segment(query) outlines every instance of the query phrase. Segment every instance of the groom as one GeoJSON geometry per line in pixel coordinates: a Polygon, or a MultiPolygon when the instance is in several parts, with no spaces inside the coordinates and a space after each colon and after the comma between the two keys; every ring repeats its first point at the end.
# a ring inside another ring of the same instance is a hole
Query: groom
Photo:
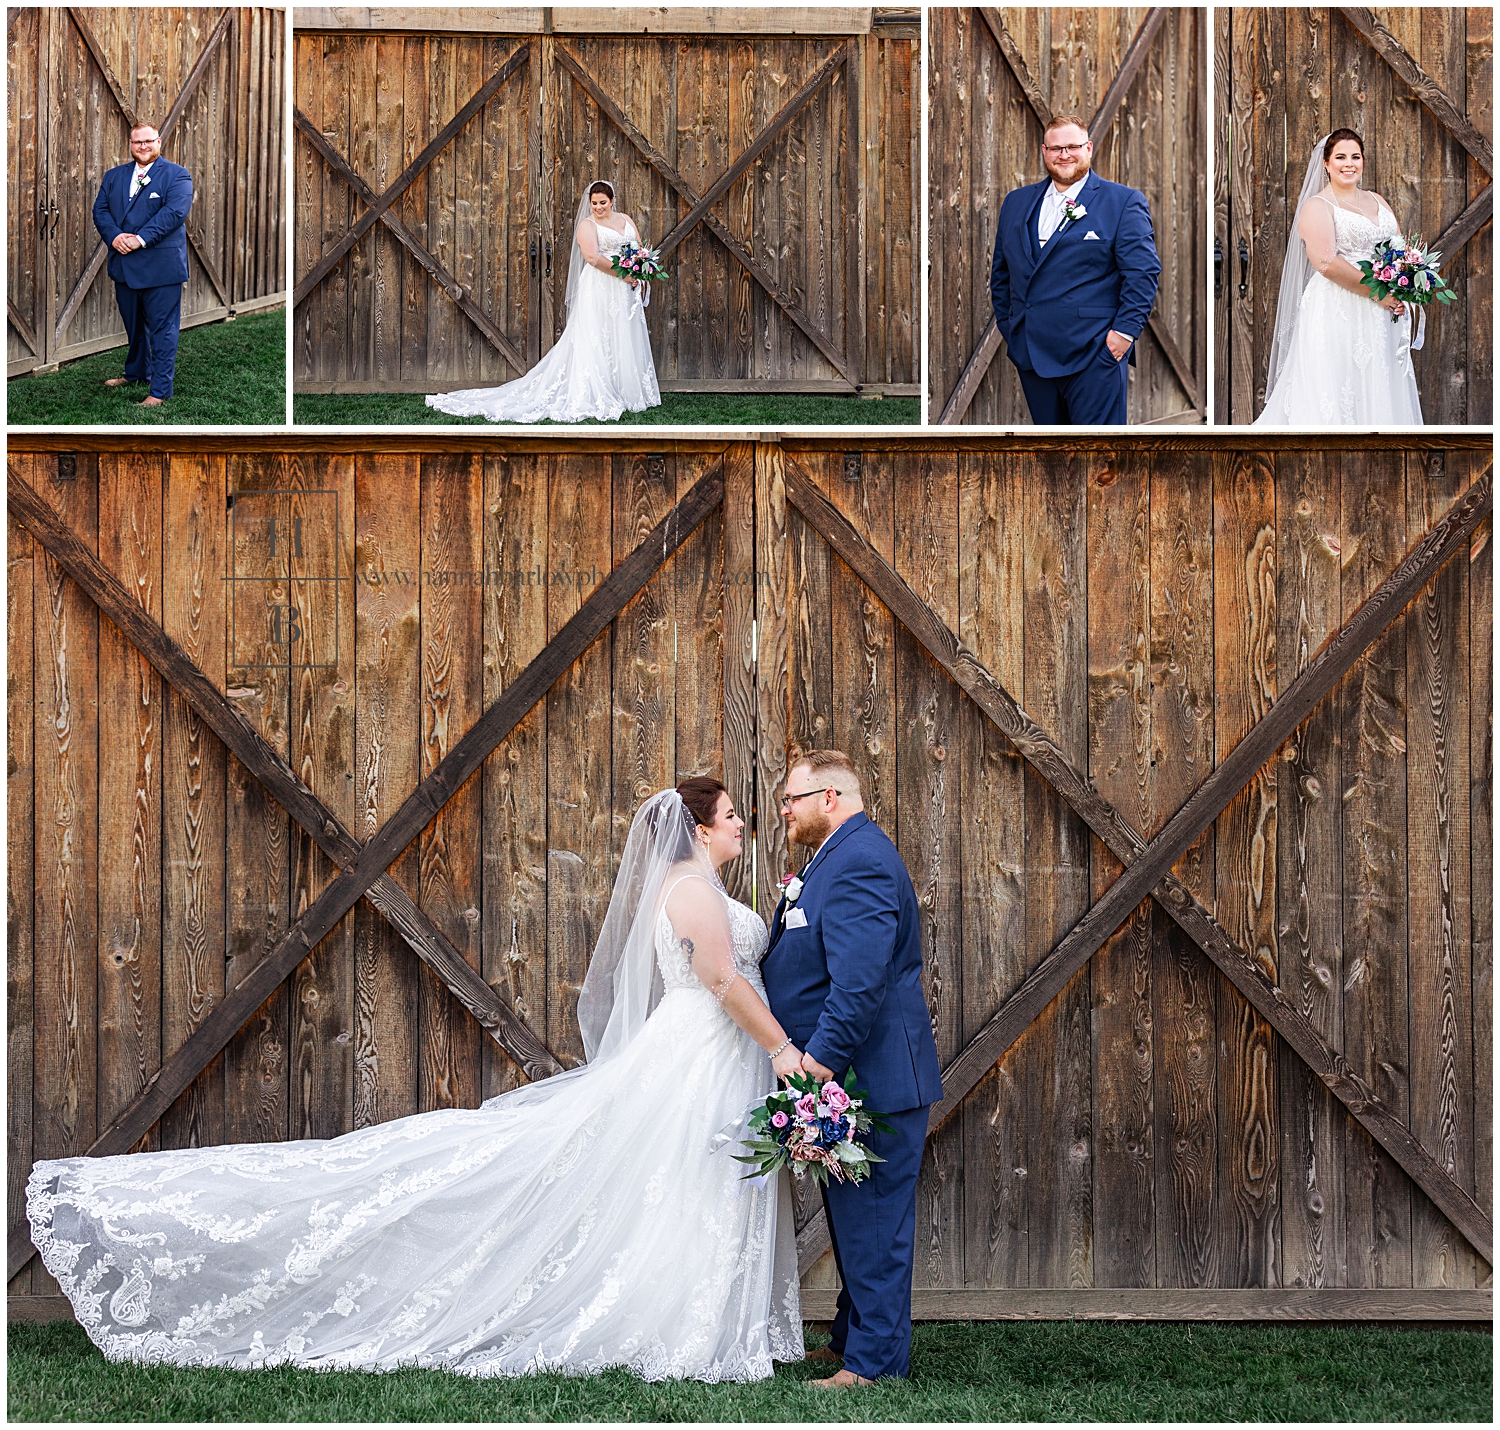
{"type": "Polygon", "coordinates": [[[884,1376],[906,1377],[909,1367],[916,1194],[930,1104],[942,1097],[941,1074],[922,984],[922,956],[917,903],[909,874],[888,836],[864,814],[858,779],[847,754],[823,749],[798,758],[788,771],[781,808],[791,841],[815,851],[778,904],[762,969],[771,1010],[804,1055],[803,1069],[820,1081],[843,1077],[852,1065],[870,1111],[882,1114],[895,1130],[870,1134],[869,1146],[882,1160],[860,1185],[832,1181],[822,1192],[841,1285],[829,1350],[812,1358],[843,1358],[843,1368],[817,1386],[846,1388],[884,1376]]]}
{"type": "Polygon", "coordinates": [[[1160,270],[1147,201],[1139,191],[1101,179],[1090,171],[1093,147],[1084,124],[1074,115],[1059,115],[1046,126],[1041,154],[1049,179],[1008,193],[1002,204],[992,265],[991,293],[996,322],[1021,381],[1033,421],[1039,425],[1125,424],[1129,363],[1134,364],[1133,344],[1148,320],[1156,295],[1160,270]]]}
{"type": "Polygon", "coordinates": [[[189,280],[185,223],[194,197],[189,170],[161,158],[161,138],[155,126],[144,122],[129,132],[133,162],[107,170],[93,208],[94,224],[111,251],[107,264],[129,343],[124,377],[107,379],[106,387],[149,381],[149,393],[140,406],[157,407],[172,395],[179,338],[182,286],[189,280]]]}

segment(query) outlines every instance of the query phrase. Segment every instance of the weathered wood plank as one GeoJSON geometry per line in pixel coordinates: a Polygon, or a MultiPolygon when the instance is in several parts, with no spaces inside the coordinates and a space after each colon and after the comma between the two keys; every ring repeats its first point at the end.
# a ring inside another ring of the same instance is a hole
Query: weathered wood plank
{"type": "MultiPolygon", "coordinates": [[[[1470,823],[1473,1043],[1475,1103],[1473,1108],[1475,1197],[1482,1206],[1493,1204],[1493,877],[1493,520],[1478,528],[1471,542],[1469,576],[1470,620],[1469,657],[1470,714],[1469,723],[1470,823]]],[[[1492,1268],[1480,1267],[1477,1274],[1478,1285],[1493,1285],[1492,1268]]]]}
{"type": "MultiPolygon", "coordinates": [[[[1087,474],[1087,771],[1097,790],[1138,830],[1154,827],[1152,703],[1150,695],[1151,597],[1151,496],[1149,462],[1126,451],[1114,460],[1097,462],[1087,474]]],[[[1095,1284],[1145,1286],[1157,1284],[1155,1245],[1155,1057],[1152,1009],[1152,906],[1143,901],[1103,946],[1091,972],[1093,1069],[1094,1205],[1110,1209],[1095,1227],[1095,1284]]],[[[1123,868],[1097,839],[1090,839],[1090,898],[1099,898],[1123,868]]]]}

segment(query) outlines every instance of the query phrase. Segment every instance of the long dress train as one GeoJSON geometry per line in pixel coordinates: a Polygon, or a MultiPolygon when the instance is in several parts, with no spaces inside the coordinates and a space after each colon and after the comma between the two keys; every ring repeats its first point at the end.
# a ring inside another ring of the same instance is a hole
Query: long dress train
{"type": "MultiPolygon", "coordinates": [[[[524,376],[500,387],[462,390],[427,396],[426,406],[456,416],[481,416],[496,422],[532,423],[545,419],[560,422],[575,422],[587,419],[617,420],[625,411],[639,412],[660,405],[661,397],[652,356],[641,292],[615,276],[585,264],[579,275],[577,292],[563,333],[547,354],[524,376]]],[[[628,242],[639,243],[639,235],[628,218],[625,233],[596,223],[599,253],[614,255],[628,242]]]]}
{"type": "MultiPolygon", "coordinates": [[[[627,1366],[645,1379],[753,1380],[803,1353],[791,1200],[784,1175],[766,1184],[740,1182],[743,1168],[711,1141],[775,1084],[769,1060],[693,975],[664,912],[657,916],[654,948],[666,993],[639,1033],[610,1060],[504,1094],[475,1110],[439,1110],[321,1140],[37,1162],[27,1187],[32,1239],[90,1337],[109,1359],[249,1368],[282,1363],[324,1368],[443,1367],[475,1377],[627,1366]]],[[[768,940],[764,921],[726,894],[736,967],[764,997],[759,967],[768,940]]]]}

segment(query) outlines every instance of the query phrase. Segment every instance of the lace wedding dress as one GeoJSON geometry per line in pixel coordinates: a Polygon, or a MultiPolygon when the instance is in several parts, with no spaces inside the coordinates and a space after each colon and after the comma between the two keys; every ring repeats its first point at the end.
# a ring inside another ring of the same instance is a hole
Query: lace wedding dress
{"type": "MultiPolygon", "coordinates": [[[[663,911],[656,919],[653,950],[665,991],[639,1031],[609,1060],[502,1095],[476,1110],[440,1110],[322,1140],[37,1162],[27,1188],[33,1241],[90,1336],[108,1359],[248,1368],[281,1363],[321,1368],[442,1367],[475,1377],[627,1366],[645,1379],[754,1380],[772,1375],[772,1359],[801,1360],[803,1347],[790,1195],[784,1175],[764,1184],[739,1181],[744,1168],[711,1140],[774,1086],[770,1061],[695,977],[663,911]]],[[[735,968],[765,997],[758,964],[768,945],[765,922],[726,894],[735,968]]]]}
{"type": "MultiPolygon", "coordinates": [[[[661,399],[650,346],[642,294],[620,278],[585,264],[579,272],[577,293],[570,304],[564,332],[548,353],[524,376],[500,387],[462,390],[426,397],[427,406],[454,416],[481,416],[496,422],[533,423],[544,419],[572,423],[587,419],[617,420],[625,410],[638,412],[660,405],[661,399]]],[[[633,223],[627,217],[624,233],[596,223],[598,251],[610,258],[628,242],[641,242],[633,223]]]]}
{"type": "MultiPolygon", "coordinates": [[[[1353,293],[1314,271],[1303,291],[1289,352],[1256,426],[1421,425],[1422,415],[1410,351],[1411,325],[1406,313],[1393,323],[1391,314],[1362,293],[1353,293]]],[[[1377,242],[1400,235],[1395,216],[1382,202],[1374,220],[1318,196],[1332,208],[1338,255],[1353,264],[1369,259],[1377,242]]],[[[1294,232],[1290,242],[1301,242],[1294,232]]]]}

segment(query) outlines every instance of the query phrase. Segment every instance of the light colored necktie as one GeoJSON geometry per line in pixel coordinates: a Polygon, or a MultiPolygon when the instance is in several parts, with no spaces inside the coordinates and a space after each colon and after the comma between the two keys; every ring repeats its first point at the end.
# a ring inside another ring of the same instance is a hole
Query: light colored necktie
{"type": "Polygon", "coordinates": [[[138,168],[134,174],[130,196],[132,201],[138,194],[143,184],[143,174],[138,168]]]}

